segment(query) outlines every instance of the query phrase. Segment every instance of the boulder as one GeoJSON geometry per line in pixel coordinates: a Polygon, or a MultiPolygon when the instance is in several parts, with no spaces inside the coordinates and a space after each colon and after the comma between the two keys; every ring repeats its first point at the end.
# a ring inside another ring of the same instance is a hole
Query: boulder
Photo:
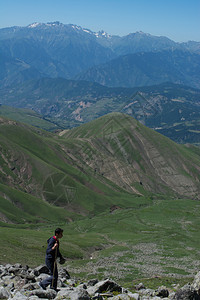
{"type": "Polygon", "coordinates": [[[145,289],[145,287],[143,283],[140,283],[136,285],[135,288],[137,290],[145,289]]]}
{"type": "Polygon", "coordinates": [[[187,284],[176,292],[172,299],[175,300],[200,300],[200,297],[194,287],[189,284],[187,284]]]}
{"type": "Polygon", "coordinates": [[[34,275],[37,276],[38,276],[43,273],[48,274],[49,274],[49,271],[46,265],[41,265],[39,266],[33,270],[34,275]]]}
{"type": "Polygon", "coordinates": [[[161,298],[164,298],[169,296],[169,292],[167,288],[163,286],[162,286],[157,289],[155,294],[157,294],[155,295],[161,298]]]}
{"type": "Polygon", "coordinates": [[[113,281],[109,279],[105,279],[107,280],[101,281],[97,283],[93,286],[88,288],[87,291],[90,295],[94,295],[96,293],[109,292],[113,292],[115,291],[121,293],[122,291],[122,287],[118,285],[118,284],[113,281]]]}
{"type": "Polygon", "coordinates": [[[37,289],[41,288],[40,287],[38,283],[29,283],[25,285],[24,285],[22,289],[22,291],[31,291],[37,289]]]}
{"type": "Polygon", "coordinates": [[[60,269],[59,270],[59,275],[60,277],[64,277],[66,279],[70,279],[70,275],[66,268],[62,268],[60,269]]]}
{"type": "Polygon", "coordinates": [[[152,297],[156,296],[155,293],[156,292],[152,289],[143,289],[139,291],[141,292],[141,294],[147,297],[152,297]]]}
{"type": "Polygon", "coordinates": [[[11,300],[9,299],[16,300],[28,300],[29,298],[18,291],[14,296],[14,297],[8,299],[11,300]]]}
{"type": "Polygon", "coordinates": [[[31,291],[29,295],[32,296],[36,296],[40,298],[50,299],[54,299],[57,295],[57,292],[55,290],[51,289],[44,290],[42,289],[38,289],[31,291]]]}
{"type": "Polygon", "coordinates": [[[97,282],[98,284],[98,279],[92,279],[88,281],[87,285],[90,286],[94,286],[97,282]]]}
{"type": "Polygon", "coordinates": [[[86,290],[81,288],[75,288],[73,289],[65,288],[60,291],[59,291],[57,296],[55,300],[63,299],[80,300],[89,300],[90,298],[90,297],[86,290]]]}
{"type": "Polygon", "coordinates": [[[135,293],[131,293],[127,294],[120,294],[115,296],[109,299],[112,300],[131,300],[129,299],[135,300],[139,300],[140,298],[139,294],[135,293]]]}
{"type": "Polygon", "coordinates": [[[10,295],[7,289],[3,287],[0,287],[0,299],[8,299],[10,295]]]}
{"type": "Polygon", "coordinates": [[[200,291],[200,272],[199,272],[195,275],[193,283],[192,284],[192,285],[196,291],[200,291]]]}

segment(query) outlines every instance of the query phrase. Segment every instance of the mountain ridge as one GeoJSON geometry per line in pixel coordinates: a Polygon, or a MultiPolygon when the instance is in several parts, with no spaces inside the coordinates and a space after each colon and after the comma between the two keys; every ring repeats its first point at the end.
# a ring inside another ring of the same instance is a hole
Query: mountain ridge
{"type": "MultiPolygon", "coordinates": [[[[11,27],[0,29],[0,46],[1,60],[5,70],[0,76],[5,79],[0,83],[2,87],[12,84],[14,80],[11,75],[11,66],[5,64],[3,57],[5,54],[10,59],[19,60],[25,64],[30,68],[35,68],[41,77],[63,77],[69,79],[95,66],[105,63],[122,55],[126,55],[131,53],[148,52],[166,50],[181,49],[190,53],[200,53],[199,48],[200,43],[190,42],[181,44],[173,41],[165,37],[159,37],[139,32],[130,34],[123,37],[117,36],[113,36],[101,31],[97,33],[93,32],[89,29],[85,29],[79,26],[71,24],[62,24],[57,21],[52,23],[37,23],[24,27],[11,27]]],[[[31,78],[24,75],[19,81],[20,83],[31,78]]],[[[14,72],[20,73],[21,69],[16,67],[14,72]]]]}
{"type": "Polygon", "coordinates": [[[192,54],[182,50],[163,50],[165,51],[151,52],[143,52],[121,56],[114,59],[104,64],[91,68],[81,75],[76,76],[75,79],[80,80],[84,80],[96,82],[106,86],[115,87],[124,87],[147,86],[169,82],[191,86],[195,88],[200,88],[200,67],[199,69],[200,61],[200,56],[197,54],[192,54]],[[185,72],[186,68],[188,72],[185,72]]]}

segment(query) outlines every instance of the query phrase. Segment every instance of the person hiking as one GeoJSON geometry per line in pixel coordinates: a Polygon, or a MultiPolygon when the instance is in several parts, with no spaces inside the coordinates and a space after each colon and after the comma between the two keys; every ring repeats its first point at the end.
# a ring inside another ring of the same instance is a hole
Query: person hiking
{"type": "Polygon", "coordinates": [[[59,250],[59,238],[60,240],[63,236],[63,229],[59,228],[58,227],[55,231],[55,236],[51,237],[47,240],[48,245],[46,251],[45,262],[47,267],[48,267],[50,274],[50,276],[39,283],[40,287],[44,289],[46,289],[49,284],[50,286],[50,288],[56,290],[54,291],[58,291],[57,288],[58,273],[56,260],[58,256],[60,258],[60,262],[62,265],[65,261],[59,250]]]}

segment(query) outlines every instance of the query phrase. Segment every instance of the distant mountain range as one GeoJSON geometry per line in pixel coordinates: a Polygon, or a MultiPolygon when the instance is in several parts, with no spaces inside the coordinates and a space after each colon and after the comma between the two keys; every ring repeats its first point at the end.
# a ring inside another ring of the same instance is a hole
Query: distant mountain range
{"type": "Polygon", "coordinates": [[[157,37],[141,32],[132,33],[124,37],[116,36],[112,36],[102,31],[97,33],[91,31],[72,24],[65,25],[58,22],[44,24],[40,23],[35,23],[25,27],[13,27],[0,29],[0,86],[3,87],[17,83],[21,83],[27,80],[45,77],[63,77],[67,79],[78,78],[95,81],[113,86],[136,86],[156,84],[170,80],[175,83],[187,84],[194,87],[199,87],[200,78],[199,65],[200,43],[196,42],[181,43],[177,43],[165,37],[157,37]],[[148,68],[147,73],[143,68],[147,66],[148,68]],[[102,64],[105,66],[97,67],[102,64]],[[116,72],[116,78],[113,77],[116,72]]]}
{"type": "MultiPolygon", "coordinates": [[[[159,37],[141,32],[131,33],[124,37],[110,35],[102,31],[97,33],[73,24],[65,25],[57,22],[43,24],[35,23],[25,27],[13,27],[0,29],[0,104],[34,110],[39,117],[32,115],[30,120],[23,114],[22,120],[39,127],[51,130],[69,128],[88,122],[111,112],[121,112],[129,114],[144,124],[166,135],[176,141],[182,143],[188,142],[200,144],[199,103],[200,73],[200,43],[193,41],[186,43],[177,43],[165,37],[159,37]]],[[[12,112],[5,108],[0,111],[6,116],[11,114],[13,119],[21,120],[20,111],[12,112]]]]}
{"type": "Polygon", "coordinates": [[[79,80],[85,80],[97,82],[106,86],[119,87],[117,86],[125,87],[144,86],[148,86],[165,82],[171,82],[200,88],[200,55],[198,54],[176,49],[177,50],[166,50],[155,52],[143,52],[121,56],[102,65],[97,66],[90,69],[75,78],[79,80]]]}

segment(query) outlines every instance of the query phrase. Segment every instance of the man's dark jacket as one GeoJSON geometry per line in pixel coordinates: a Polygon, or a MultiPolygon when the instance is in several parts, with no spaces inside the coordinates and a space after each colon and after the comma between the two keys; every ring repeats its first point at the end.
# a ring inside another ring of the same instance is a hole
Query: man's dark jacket
{"type": "Polygon", "coordinates": [[[55,236],[52,237],[47,240],[47,242],[48,244],[46,252],[46,259],[48,259],[50,261],[56,261],[54,260],[58,257],[60,257],[61,260],[63,258],[59,250],[59,240],[57,240],[55,236]],[[58,243],[58,247],[53,250],[52,249],[52,248],[56,242],[58,243]]]}

